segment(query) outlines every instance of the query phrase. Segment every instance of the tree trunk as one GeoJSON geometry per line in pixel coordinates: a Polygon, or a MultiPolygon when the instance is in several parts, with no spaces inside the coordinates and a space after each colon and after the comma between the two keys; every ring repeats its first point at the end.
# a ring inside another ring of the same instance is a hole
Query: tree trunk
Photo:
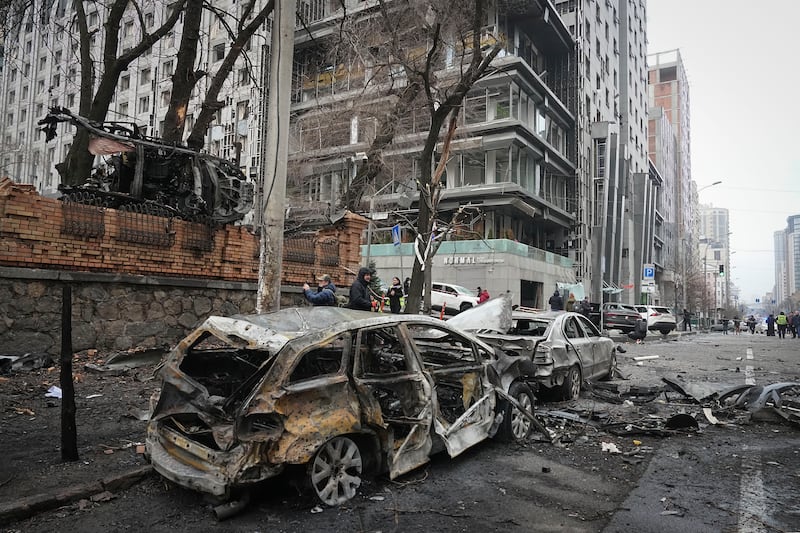
{"type": "Polygon", "coordinates": [[[172,90],[169,108],[165,116],[163,140],[170,143],[181,143],[183,135],[188,106],[192,91],[201,77],[205,74],[194,70],[200,33],[203,10],[203,0],[188,0],[186,8],[180,46],[178,52],[176,68],[172,76],[172,90]]]}
{"type": "Polygon", "coordinates": [[[62,391],[61,408],[61,461],[75,461],[79,459],[77,447],[76,406],[72,370],[72,362],[73,358],[71,337],[72,331],[71,314],[72,310],[71,299],[72,293],[70,285],[65,285],[62,289],[62,320],[60,366],[60,386],[62,391]]]}

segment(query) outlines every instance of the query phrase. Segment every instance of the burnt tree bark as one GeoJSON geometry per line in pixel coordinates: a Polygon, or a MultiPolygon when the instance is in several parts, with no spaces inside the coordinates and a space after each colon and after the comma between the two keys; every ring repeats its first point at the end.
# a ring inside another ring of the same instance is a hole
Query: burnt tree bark
{"type": "Polygon", "coordinates": [[[72,289],[70,285],[64,285],[62,290],[61,343],[60,366],[60,386],[62,391],[61,408],[61,461],[75,461],[79,460],[77,445],[76,409],[72,367],[73,356],[72,349],[72,324],[71,320],[72,306],[72,289]]]}

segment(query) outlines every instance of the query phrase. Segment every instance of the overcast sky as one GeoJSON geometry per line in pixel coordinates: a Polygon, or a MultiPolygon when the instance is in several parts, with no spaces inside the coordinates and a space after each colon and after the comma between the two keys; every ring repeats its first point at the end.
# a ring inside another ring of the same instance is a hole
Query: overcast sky
{"type": "Polygon", "coordinates": [[[744,301],[752,302],[774,288],[773,232],[786,228],[786,217],[800,212],[800,51],[797,23],[800,18],[800,0],[765,0],[755,3],[738,0],[647,0],[649,54],[679,48],[688,76],[690,89],[692,176],[699,188],[722,179],[722,184],[700,191],[700,202],[729,209],[731,221],[731,266],[728,270],[744,301]]]}

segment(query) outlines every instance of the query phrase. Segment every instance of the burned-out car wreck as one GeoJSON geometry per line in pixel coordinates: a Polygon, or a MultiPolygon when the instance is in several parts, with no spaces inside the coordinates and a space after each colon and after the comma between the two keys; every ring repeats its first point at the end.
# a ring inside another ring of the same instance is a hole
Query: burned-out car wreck
{"type": "Polygon", "coordinates": [[[414,315],[383,315],[332,307],[289,308],[264,315],[209,318],[174,349],[159,372],[163,382],[148,425],[147,452],[157,472],[180,485],[224,498],[279,474],[290,465],[305,465],[298,469],[322,502],[334,506],[354,497],[364,475],[386,471],[392,479],[428,462],[432,454],[444,449],[451,457],[495,434],[511,439],[526,439],[536,421],[533,415],[533,392],[522,380],[525,362],[496,350],[447,323],[429,317],[414,315]]]}
{"type": "Polygon", "coordinates": [[[85,180],[81,185],[59,187],[69,201],[119,209],[133,210],[161,216],[170,216],[216,224],[227,224],[241,220],[254,206],[254,184],[246,177],[235,163],[179,145],[166,143],[157,138],[146,136],[136,124],[128,122],[95,122],[71,112],[66,108],[51,108],[48,115],[39,121],[48,141],[56,137],[58,124],[68,123],[86,131],[89,136],[88,150],[92,155],[104,157],[105,164],[96,167],[93,175],[79,177],[85,180]]]}

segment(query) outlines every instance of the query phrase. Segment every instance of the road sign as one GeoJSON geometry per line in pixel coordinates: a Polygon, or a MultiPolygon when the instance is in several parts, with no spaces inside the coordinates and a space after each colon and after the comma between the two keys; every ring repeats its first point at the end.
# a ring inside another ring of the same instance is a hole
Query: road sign
{"type": "Polygon", "coordinates": [[[392,227],[392,238],[394,246],[399,246],[401,243],[401,228],[399,224],[398,224],[392,227]]]}
{"type": "Polygon", "coordinates": [[[645,280],[654,280],[655,276],[655,266],[652,264],[644,264],[643,267],[643,274],[642,278],[645,280]]]}

